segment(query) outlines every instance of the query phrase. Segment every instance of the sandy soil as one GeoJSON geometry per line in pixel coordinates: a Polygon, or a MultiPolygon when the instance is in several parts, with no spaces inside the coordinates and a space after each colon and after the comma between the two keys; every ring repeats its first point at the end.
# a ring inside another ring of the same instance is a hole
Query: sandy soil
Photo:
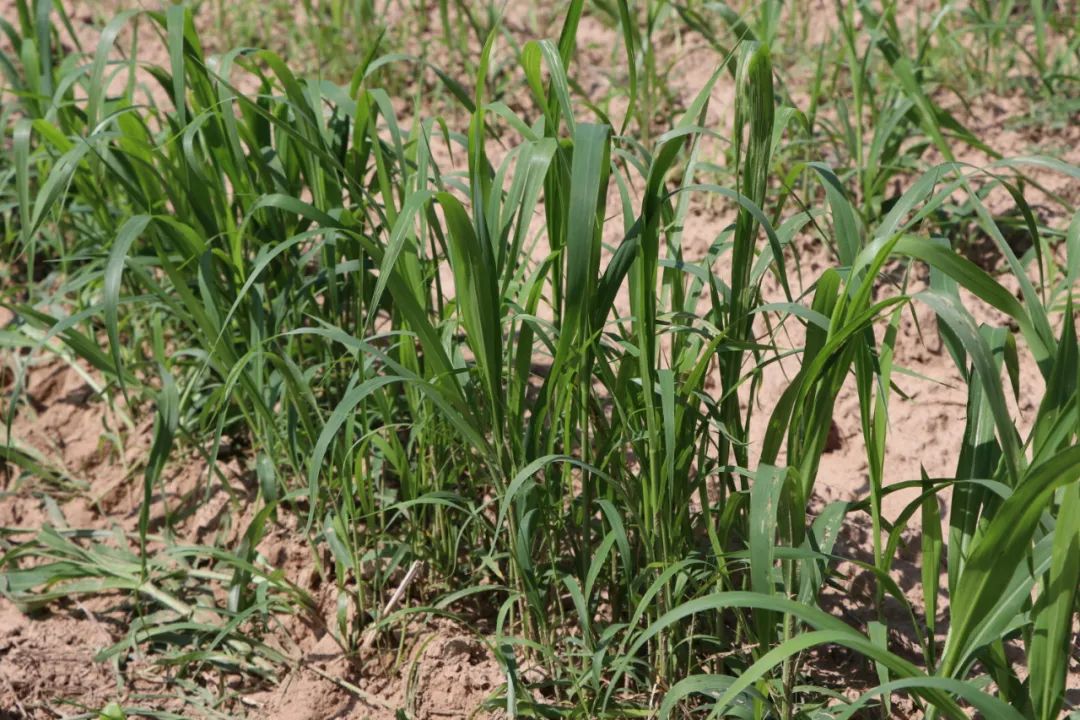
{"type": "MultiPolygon", "coordinates": [[[[272,642],[287,656],[292,669],[261,688],[247,688],[231,711],[277,720],[337,718],[394,718],[394,708],[405,707],[414,718],[467,717],[504,681],[485,643],[465,627],[443,620],[410,627],[356,657],[347,657],[329,631],[336,605],[335,589],[320,586],[307,550],[285,518],[264,539],[259,553],[313,598],[322,621],[284,616],[272,642]]],[[[12,431],[15,442],[33,449],[63,471],[63,478],[28,480],[0,472],[0,526],[4,542],[16,543],[45,522],[59,528],[134,529],[141,497],[140,470],[150,444],[151,420],[132,421],[129,410],[105,403],[92,372],[51,358],[26,367],[24,400],[19,404],[12,431]]],[[[132,614],[120,598],[106,596],[80,601],[72,598],[41,608],[19,608],[0,598],[0,717],[53,717],[99,706],[115,697],[120,679],[116,662],[94,662],[95,655],[119,641],[132,614]]],[[[902,321],[897,361],[913,373],[939,382],[900,376],[896,381],[908,397],[892,396],[886,482],[917,478],[922,467],[931,476],[950,475],[963,430],[966,390],[937,337],[932,313],[919,307],[902,321]]],[[[151,514],[156,528],[166,527],[192,543],[235,543],[247,525],[242,500],[253,492],[252,480],[234,457],[211,474],[198,454],[171,462],[164,495],[157,497],[151,514]]],[[[954,109],[979,137],[1005,155],[1027,154],[1037,147],[1066,147],[1064,159],[1080,165],[1080,124],[1054,131],[1015,128],[1007,121],[1022,111],[1020,98],[983,96],[970,107],[954,109]]],[[[848,386],[836,403],[836,442],[822,463],[818,487],[822,500],[862,498],[869,492],[856,393],[848,386]]],[[[712,73],[709,51],[688,37],[685,45],[671,50],[670,73],[685,104],[712,73]]],[[[613,80],[603,74],[614,39],[604,27],[587,17],[582,24],[584,84],[602,88],[613,80]]],[[[700,257],[732,217],[729,211],[702,204],[694,207],[684,236],[687,257],[700,257]]],[[[124,670],[128,685],[146,693],[165,690],[166,678],[136,656],[124,670]]],[[[917,548],[904,547],[895,565],[895,579],[919,606],[917,548]]],[[[788,382],[781,365],[766,376],[757,431],[788,382]]],[[[851,596],[836,608],[860,623],[859,578],[851,567],[842,567],[851,596]]],[[[827,250],[814,240],[800,241],[801,260],[812,274],[830,262],[827,250]]],[[[719,125],[730,121],[730,84],[720,83],[709,120],[719,125]]],[[[1080,187],[1054,174],[1038,177],[1075,204],[1080,202],[1080,187]]],[[[856,522],[846,533],[847,550],[856,554],[869,544],[869,530],[856,522]]],[[[146,27],[141,44],[150,61],[167,62],[162,45],[146,27]]],[[[71,3],[82,34],[92,41],[90,4],[71,3]]],[[[1034,409],[1030,393],[1014,409],[1022,432],[1034,409]]],[[[897,493],[886,500],[886,515],[893,518],[913,497],[897,493]]],[[[1021,366],[1021,386],[1031,388],[1042,386],[1032,362],[1021,366]]],[[[0,376],[5,408],[18,370],[14,367],[0,376]]],[[[972,303],[977,318],[997,322],[995,313],[972,303]]],[[[168,700],[160,708],[195,713],[168,700]]],[[[798,346],[802,338],[793,324],[789,342],[798,346]]],[[[970,152],[963,159],[982,165],[986,159],[970,152]]],[[[843,670],[842,658],[824,662],[843,670]]],[[[12,0],[0,0],[6,18],[12,0]]]]}

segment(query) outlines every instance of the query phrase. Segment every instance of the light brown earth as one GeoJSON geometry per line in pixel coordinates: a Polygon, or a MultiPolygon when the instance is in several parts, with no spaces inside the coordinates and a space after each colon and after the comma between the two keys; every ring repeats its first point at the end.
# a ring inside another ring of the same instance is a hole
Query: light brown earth
{"type": "MultiPolygon", "coordinates": [[[[247,688],[232,711],[275,720],[339,718],[393,718],[396,707],[419,719],[468,717],[504,680],[483,638],[449,620],[413,624],[350,660],[333,637],[334,588],[320,587],[305,545],[287,519],[281,521],[260,545],[261,555],[314,597],[322,618],[314,622],[284,617],[274,642],[290,660],[291,670],[263,688],[247,688]]],[[[0,525],[5,543],[17,543],[46,522],[58,528],[134,529],[141,497],[141,464],[150,448],[151,416],[105,404],[93,373],[57,359],[19,358],[26,366],[25,390],[11,430],[16,444],[32,448],[65,473],[60,488],[46,480],[17,481],[14,473],[0,473],[0,525]]],[[[0,718],[50,718],[98,708],[117,697],[119,679],[114,665],[94,662],[94,655],[121,639],[127,617],[119,597],[62,600],[28,612],[0,598],[0,718]]],[[[908,399],[893,393],[885,484],[918,477],[922,467],[931,477],[950,475],[963,429],[966,391],[948,354],[941,349],[932,313],[918,306],[902,320],[897,362],[931,382],[911,377],[896,378],[908,399]]],[[[235,544],[247,525],[242,500],[253,491],[238,459],[227,460],[208,484],[206,462],[196,454],[171,461],[164,497],[157,497],[150,517],[160,529],[173,511],[174,532],[192,542],[235,544]]],[[[1023,110],[1021,98],[982,96],[970,107],[953,110],[986,143],[1006,156],[1028,154],[1039,148],[1064,148],[1063,160],[1080,165],[1080,123],[1048,131],[1009,122],[1023,110]]],[[[849,386],[836,404],[836,448],[824,456],[818,486],[822,500],[863,498],[868,492],[867,465],[859,426],[858,399],[849,386]]],[[[683,46],[671,48],[669,74],[686,104],[712,73],[715,56],[688,36],[683,46]]],[[[587,18],[581,24],[584,84],[600,94],[611,79],[604,74],[613,40],[609,30],[587,18]]],[[[732,217],[729,210],[699,202],[691,211],[684,238],[686,256],[699,258],[732,217]]],[[[904,548],[895,565],[895,578],[919,607],[917,548],[904,548]]],[[[1013,410],[1023,432],[1042,383],[1030,360],[1021,367],[1021,387],[1031,388],[1013,410]]],[[[112,0],[102,3],[70,2],[87,44],[95,37],[90,20],[131,2],[112,0]]],[[[167,692],[163,677],[137,658],[126,670],[129,685],[145,693],[167,692]]],[[[760,425],[788,382],[779,366],[766,376],[757,417],[760,425]]],[[[798,248],[810,278],[831,262],[827,249],[808,239],[798,248]]],[[[731,91],[723,79],[714,94],[710,121],[720,127],[730,121],[731,91]]],[[[0,388],[6,409],[18,367],[13,356],[1,355],[0,388]]],[[[1057,175],[1036,174],[1055,191],[1080,204],[1080,188],[1057,175]]],[[[144,25],[141,47],[147,61],[167,63],[165,50],[144,25]]],[[[847,538],[849,552],[867,551],[870,531],[856,525],[847,538]]],[[[898,494],[886,499],[886,515],[892,519],[913,496],[898,494]]],[[[850,672],[843,658],[822,657],[823,674],[850,672]]],[[[837,610],[860,622],[855,602],[837,602],[837,610]]],[[[970,306],[978,319],[1001,320],[974,301],[970,306]]],[[[168,699],[159,709],[196,712],[168,699]]],[[[0,12],[8,18],[13,0],[0,0],[0,12]]],[[[1072,668],[1070,684],[1080,687],[1080,667],[1072,668]]],[[[983,165],[987,159],[967,152],[964,160],[983,165]]],[[[790,344],[801,344],[798,327],[792,324],[790,344]]],[[[826,32],[815,19],[810,24],[811,35],[826,32]]],[[[856,597],[860,591],[857,576],[847,585],[856,597]]],[[[11,320],[0,308],[0,327],[11,320]]],[[[510,18],[525,28],[530,18],[510,18]]]]}

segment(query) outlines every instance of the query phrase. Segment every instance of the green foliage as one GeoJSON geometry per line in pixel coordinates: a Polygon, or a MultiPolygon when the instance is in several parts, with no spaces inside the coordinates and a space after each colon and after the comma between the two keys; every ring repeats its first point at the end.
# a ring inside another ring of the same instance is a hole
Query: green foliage
{"type": "MultiPolygon", "coordinates": [[[[581,94],[573,51],[585,3],[571,1],[558,41],[530,41],[506,51],[503,26],[442,2],[444,41],[466,57],[471,78],[453,77],[422,58],[381,51],[379,31],[358,39],[369,50],[347,84],[295,74],[277,52],[247,48],[207,55],[188,7],[122,14],[108,24],[93,51],[58,53],[68,21],[51,3],[19,1],[17,24],[2,24],[13,50],[1,56],[9,153],[0,170],[1,255],[25,281],[0,296],[18,322],[2,332],[4,348],[60,346],[105,378],[109,400],[155,413],[137,533],[103,535],[49,527],[0,556],[4,594],[28,607],[69,595],[122,591],[142,610],[123,646],[148,646],[159,661],[270,678],[285,660],[255,632],[275,613],[313,604],[257,553],[273,516],[294,514],[323,576],[340,595],[335,635],[350,652],[376,632],[420,613],[465,615],[465,606],[481,598],[496,628],[488,640],[507,673],[497,701],[512,716],[849,717],[902,691],[930,715],[1052,719],[1061,709],[1080,579],[1079,351],[1070,299],[1077,257],[1057,268],[1051,244],[1080,245],[1080,219],[1066,230],[1042,228],[1016,185],[1032,163],[1080,178],[1077,168],[1042,157],[1000,161],[985,174],[954,161],[954,148],[985,146],[937,103],[927,78],[928,38],[910,55],[892,6],[838,3],[835,53],[850,89],[821,114],[826,49],[817,56],[812,104],[796,108],[770,47],[784,43],[780,3],[766,2],[744,18],[722,3],[646,3],[642,16],[627,2],[600,3],[596,13],[618,27],[628,80],[626,112],[612,119],[581,94]],[[913,303],[929,306],[969,393],[955,476],[884,484],[898,324],[913,303]],[[246,447],[259,488],[238,548],[188,547],[151,528],[149,508],[176,447],[198,447],[213,468],[226,441],[246,447]],[[837,399],[849,377],[855,380],[870,483],[867,498],[810,511],[837,399]],[[834,543],[844,522],[862,511],[871,517],[875,619],[861,630],[818,607],[838,561],[834,543]],[[652,134],[670,93],[655,62],[668,24],[683,23],[723,53],[710,80],[659,134],[652,134]],[[873,663],[882,684],[852,701],[812,682],[808,651],[835,644],[873,663]],[[701,259],[686,259],[681,242],[692,202],[729,202],[737,218],[701,259]],[[1001,371],[1013,373],[1020,351],[1034,358],[1046,387],[1027,436],[1018,432],[1001,371]],[[901,534],[915,512],[921,517],[923,617],[889,574],[901,534]],[[982,230],[1003,256],[1018,294],[949,245],[956,212],[982,230]],[[168,49],[168,66],[142,67],[113,53],[124,26],[151,22],[168,49]],[[1015,199],[1034,249],[1018,258],[976,185],[1002,187],[1015,199]],[[759,438],[750,432],[764,373],[787,357],[799,363],[759,438]],[[890,648],[886,596],[914,619],[923,655],[916,663],[890,648]],[[834,249],[835,264],[805,278],[793,240],[805,231],[834,249]],[[418,604],[393,610],[394,578],[420,562],[430,571],[418,604]],[[390,67],[421,72],[409,124],[395,109],[390,67]],[[706,128],[713,88],[734,82],[733,127],[706,128]],[[977,325],[960,292],[1000,311],[1016,327],[977,325]],[[883,498],[907,487],[921,491],[893,523],[882,515],[883,498]],[[943,557],[947,568],[948,630],[940,648],[936,587],[943,557]],[[144,72],[165,91],[160,106],[136,103],[133,87],[144,72]],[[728,184],[704,155],[726,142],[728,184]],[[529,96],[512,107],[501,99],[511,76],[529,96]],[[429,92],[451,105],[443,115],[423,115],[429,92]],[[906,277],[929,269],[930,288],[909,292],[906,277]],[[953,499],[943,534],[937,495],[950,488],[953,499]],[[785,348],[786,324],[803,326],[805,342],[785,348]],[[518,667],[538,665],[548,681],[531,686],[518,667]],[[894,294],[879,292],[898,266],[905,280],[894,294]],[[765,302],[765,279],[774,278],[784,301],[765,302]],[[1021,665],[1007,659],[1005,644],[1024,649],[1021,665]],[[464,26],[476,35],[478,55],[460,37],[464,26]],[[926,165],[932,147],[946,162],[926,165]]],[[[319,28],[369,27],[373,2],[306,4],[319,28]]],[[[7,442],[2,457],[26,474],[65,483],[33,453],[7,442]]],[[[1051,84],[1065,61],[1045,47],[1045,26],[1033,56],[1051,84]]],[[[100,717],[125,717],[114,703],[100,717]]]]}

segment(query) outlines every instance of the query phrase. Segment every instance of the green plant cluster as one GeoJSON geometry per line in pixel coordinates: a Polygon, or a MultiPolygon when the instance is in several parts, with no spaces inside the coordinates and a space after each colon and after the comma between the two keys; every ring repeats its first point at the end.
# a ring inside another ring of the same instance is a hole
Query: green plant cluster
{"type": "MultiPolygon", "coordinates": [[[[456,6],[441,5],[451,49],[468,57],[472,77],[452,77],[426,59],[395,52],[370,33],[349,81],[303,78],[269,49],[205,53],[188,6],[121,14],[105,26],[96,47],[63,51],[60,37],[75,34],[59,3],[17,0],[18,16],[2,20],[6,159],[0,165],[1,304],[14,314],[0,343],[16,365],[29,353],[54,352],[100,377],[103,400],[131,414],[154,413],[153,447],[140,469],[144,508],[135,534],[43,527],[32,540],[3,539],[0,582],[4,595],[28,607],[83,593],[125,592],[137,608],[127,637],[100,657],[119,665],[134,646],[178,670],[174,683],[208,714],[227,700],[197,680],[209,669],[273,680],[289,662],[263,640],[278,613],[311,611],[314,601],[256,551],[272,523],[288,514],[311,549],[311,562],[340,597],[332,631],[350,654],[384,630],[437,614],[474,627],[505,671],[487,706],[511,717],[652,717],[833,718],[891,714],[891,698],[905,694],[928,716],[1051,719],[1063,710],[1080,581],[1080,357],[1070,293],[1080,272],[1080,215],[1059,197],[1067,225],[1048,228],[1024,198],[1032,167],[1080,181],[1080,169],[1045,156],[999,159],[981,169],[956,161],[956,147],[987,149],[933,94],[937,32],[905,39],[891,4],[839,3],[836,43],[814,57],[810,106],[799,107],[770,47],[790,48],[778,1],[740,15],[725,4],[570,0],[559,36],[505,49],[497,12],[467,15],[483,45],[477,54],[450,29],[456,6]],[[969,390],[953,475],[884,482],[900,320],[920,303],[936,313],[941,339],[969,390]],[[194,447],[214,473],[224,445],[239,449],[257,480],[252,517],[234,548],[188,544],[150,523],[149,510],[171,456],[194,447]],[[854,382],[870,483],[867,497],[810,510],[839,392],[854,382]],[[869,517],[873,557],[856,563],[873,578],[874,621],[859,628],[821,608],[840,558],[835,545],[845,522],[869,517]],[[574,75],[579,22],[588,10],[618,33],[625,111],[586,98],[574,75]],[[720,53],[715,74],[679,112],[664,78],[661,44],[673,26],[702,36],[720,53]],[[871,664],[880,682],[853,699],[814,677],[814,649],[835,645],[871,664]],[[738,209],[702,259],[683,257],[691,207],[708,200],[738,209]],[[911,520],[921,532],[922,607],[914,607],[889,570],[911,520]],[[134,19],[155,26],[169,62],[147,66],[115,46],[134,19]],[[1020,293],[958,252],[960,226],[986,235],[1020,293]],[[903,608],[918,635],[915,657],[894,647],[886,603],[903,608]],[[711,91],[722,83],[735,87],[733,126],[707,127],[711,91]],[[831,249],[833,264],[815,272],[797,263],[800,237],[817,237],[831,249]],[[775,405],[758,402],[764,376],[784,361],[798,367],[775,405]],[[406,121],[380,79],[423,77],[406,121]],[[409,602],[383,613],[403,571],[419,561],[427,571],[409,602]],[[1009,393],[1038,398],[1030,432],[1021,435],[1009,409],[1009,393]],[[1011,220],[993,216],[983,200],[994,187],[1010,193],[1019,212],[1011,220]],[[920,493],[893,522],[882,515],[885,496],[912,487],[920,493]],[[1040,387],[1017,387],[1019,354],[1030,352],[1043,378],[1040,387]],[[968,306],[983,302],[1008,319],[999,326],[977,324],[968,306]],[[451,99],[456,113],[424,115],[425,92],[451,99]],[[528,95],[525,110],[506,100],[514,82],[528,95]],[[768,414],[764,435],[751,435],[753,412],[768,414]],[[1018,256],[1010,239],[1020,232],[1031,248],[1018,256]],[[917,274],[929,273],[928,289],[908,291],[917,274]],[[937,607],[942,565],[949,607],[937,607]],[[765,282],[784,298],[765,301],[765,282]]],[[[1049,39],[1069,30],[1048,3],[1032,2],[1037,44],[1025,54],[1041,76],[1032,93],[1057,94],[1076,76],[1076,40],[1059,53],[1049,39]]],[[[9,440],[2,453],[22,475],[71,491],[73,482],[9,440]]],[[[978,26],[988,58],[1009,42],[1009,20],[985,2],[970,9],[998,19],[978,26]]],[[[964,47],[953,59],[1005,73],[964,47]]],[[[19,403],[18,382],[4,411],[9,427],[19,403]]]]}

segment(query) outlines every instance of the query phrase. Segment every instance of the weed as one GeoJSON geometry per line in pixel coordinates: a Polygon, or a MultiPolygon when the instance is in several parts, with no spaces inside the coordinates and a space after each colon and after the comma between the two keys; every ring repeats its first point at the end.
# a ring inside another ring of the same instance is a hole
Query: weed
{"type": "MultiPolygon", "coordinates": [[[[340,61],[341,35],[365,50],[349,84],[298,77],[274,50],[241,49],[207,56],[189,7],[137,14],[156,28],[169,53],[164,67],[118,58],[113,45],[133,16],[119,15],[87,54],[59,52],[64,11],[20,0],[4,60],[10,152],[0,172],[3,255],[23,281],[3,297],[17,321],[2,337],[14,351],[57,344],[104,380],[110,402],[155,416],[137,528],[105,535],[47,527],[0,557],[6,596],[27,606],[74,595],[121,590],[138,610],[123,641],[102,657],[143,646],[190,678],[208,668],[268,679],[288,660],[259,637],[273,615],[314,601],[267,565],[258,550],[275,515],[289,513],[339,602],[333,633],[351,654],[415,615],[455,612],[480,599],[495,630],[486,636],[507,678],[495,701],[511,716],[850,717],[875,704],[886,717],[898,692],[927,715],[1054,718],[1062,707],[1079,578],[1078,348],[1070,296],[1080,260],[1080,222],[1047,232],[1017,186],[1034,165],[1076,179],[1080,170],[1049,158],[1000,159],[983,171],[956,161],[956,147],[989,149],[935,99],[930,30],[905,39],[893,5],[836,3],[834,43],[816,53],[810,107],[798,109],[769,48],[785,42],[781,3],[764,3],[745,18],[723,4],[600,3],[600,14],[619,29],[629,85],[624,118],[600,115],[575,78],[575,46],[586,4],[570,1],[559,38],[509,44],[495,9],[440,3],[441,42],[467,60],[468,79],[419,63],[452,108],[437,117],[423,114],[430,85],[412,84],[414,115],[399,112],[385,70],[417,59],[390,52],[373,3],[304,4],[315,47],[340,61]],[[954,475],[885,482],[900,322],[917,305],[929,308],[969,395],[954,475]],[[259,487],[236,547],[190,546],[152,530],[149,510],[177,449],[197,448],[214,468],[226,442],[241,446],[259,487]],[[867,497],[811,510],[839,396],[853,382],[869,480],[867,497]],[[822,610],[822,594],[836,585],[837,533],[861,512],[871,519],[872,620],[862,629],[822,610]],[[660,38],[678,23],[722,50],[711,79],[657,135],[653,129],[673,95],[659,69],[660,38]],[[849,700],[813,679],[808,652],[835,644],[873,663],[880,684],[849,700]],[[958,198],[1004,259],[1012,289],[958,253],[942,236],[958,198]],[[687,258],[683,242],[694,204],[709,196],[734,208],[733,221],[701,259],[687,258]],[[902,534],[916,513],[921,520],[923,609],[914,606],[889,572],[902,534]],[[1031,354],[1045,387],[1025,435],[1016,427],[1001,369],[1017,388],[1020,350],[1031,354]],[[1032,247],[1018,258],[976,184],[1010,194],[1032,247]],[[835,255],[814,277],[793,273],[801,236],[821,238],[835,255]],[[763,377],[789,361],[797,368],[755,435],[763,377]],[[887,602],[901,606],[919,635],[915,659],[894,648],[887,602]],[[714,86],[734,82],[733,127],[705,127],[714,86]],[[702,157],[719,135],[728,149],[727,184],[704,182],[716,166],[702,157]],[[965,297],[990,305],[1015,327],[977,324],[965,297]],[[918,494],[893,521],[882,510],[886,496],[913,488],[918,494]],[[148,79],[164,88],[156,104],[135,103],[133,87],[148,79]],[[939,564],[947,565],[948,623],[938,624],[939,564]],[[500,99],[512,77],[522,84],[514,109],[500,99]],[[423,567],[427,576],[409,604],[401,596],[423,567]],[[953,493],[942,533],[938,495],[953,493]],[[522,666],[539,666],[548,682],[528,681],[522,666]],[[1052,254],[1063,241],[1069,254],[1060,268],[1052,254]]],[[[1035,63],[1051,85],[1068,58],[1050,53],[1047,8],[1037,3],[1035,63]]],[[[42,459],[8,441],[3,456],[25,473],[59,483],[42,459]]],[[[987,53],[1008,41],[996,25],[985,27],[987,53]]]]}

